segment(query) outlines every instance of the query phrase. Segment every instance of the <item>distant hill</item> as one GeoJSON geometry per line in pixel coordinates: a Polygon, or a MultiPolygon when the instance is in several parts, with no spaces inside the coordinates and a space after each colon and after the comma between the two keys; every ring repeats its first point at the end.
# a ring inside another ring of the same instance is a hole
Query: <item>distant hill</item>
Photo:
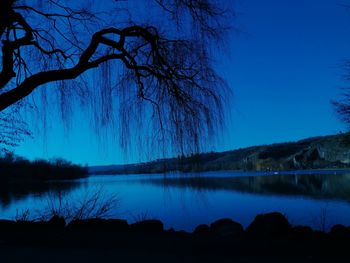
{"type": "Polygon", "coordinates": [[[280,143],[268,145],[257,146],[222,152],[214,152],[198,154],[186,157],[163,159],[145,163],[125,165],[121,165],[99,166],[89,167],[89,172],[95,174],[126,174],[159,173],[177,171],[188,172],[228,170],[259,171],[299,170],[304,169],[337,169],[350,167],[350,133],[309,138],[295,142],[280,143]]]}

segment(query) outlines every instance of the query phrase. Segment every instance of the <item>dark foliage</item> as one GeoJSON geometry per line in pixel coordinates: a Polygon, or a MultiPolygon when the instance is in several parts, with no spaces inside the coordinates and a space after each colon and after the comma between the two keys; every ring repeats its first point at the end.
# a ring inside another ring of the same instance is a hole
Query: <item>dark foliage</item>
{"type": "Polygon", "coordinates": [[[7,153],[0,159],[0,180],[3,184],[4,181],[17,181],[21,182],[26,181],[39,181],[75,179],[87,176],[87,169],[78,165],[73,164],[70,162],[62,159],[58,159],[51,161],[40,160],[30,161],[19,157],[15,157],[13,154],[7,153]]]}
{"type": "Polygon", "coordinates": [[[338,116],[343,123],[350,127],[350,89],[344,89],[342,93],[341,99],[337,100],[333,100],[332,103],[338,116]]]}
{"type": "Polygon", "coordinates": [[[283,158],[287,157],[298,152],[302,149],[305,148],[305,144],[302,143],[298,144],[294,144],[290,143],[292,144],[282,144],[277,147],[275,146],[269,147],[265,150],[260,153],[259,155],[259,159],[263,159],[274,158],[276,159],[283,158]]]}
{"type": "MultiPolygon", "coordinates": [[[[341,89],[341,95],[339,99],[333,100],[331,102],[334,108],[336,113],[341,121],[346,125],[349,130],[350,126],[350,88],[346,87],[341,89]]],[[[343,67],[346,73],[344,77],[345,81],[349,81],[350,79],[350,62],[348,59],[343,65],[343,67]]],[[[349,144],[350,142],[349,138],[345,138],[347,139],[347,143],[349,144]]]]}

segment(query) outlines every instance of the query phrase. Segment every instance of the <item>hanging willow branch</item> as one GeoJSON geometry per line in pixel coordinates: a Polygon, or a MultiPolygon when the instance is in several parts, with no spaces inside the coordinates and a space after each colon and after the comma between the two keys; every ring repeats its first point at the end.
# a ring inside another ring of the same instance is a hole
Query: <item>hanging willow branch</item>
{"type": "MultiPolygon", "coordinates": [[[[113,96],[118,96],[123,131],[125,135],[130,134],[130,123],[134,118],[131,112],[151,118],[151,128],[158,138],[178,146],[182,152],[196,150],[201,141],[216,130],[223,119],[223,102],[227,94],[225,83],[218,75],[211,64],[208,49],[209,38],[219,41],[225,28],[222,23],[224,13],[219,1],[209,0],[150,0],[158,6],[157,12],[165,12],[164,18],[174,22],[176,26],[168,28],[168,34],[161,33],[159,27],[131,22],[126,26],[117,26],[101,27],[102,19],[92,10],[79,7],[66,1],[50,0],[37,5],[31,4],[27,1],[3,0],[0,4],[0,29],[2,66],[0,73],[0,112],[25,98],[39,87],[50,88],[47,84],[74,80],[91,69],[102,68],[103,74],[100,78],[105,79],[100,87],[88,85],[85,92],[80,92],[84,98],[92,94],[100,96],[103,112],[99,113],[102,125],[109,122],[111,118],[113,96]],[[178,32],[189,31],[187,20],[192,21],[191,26],[198,37],[180,37],[178,32]],[[114,76],[122,78],[117,88],[118,94],[113,93],[109,79],[114,76]],[[124,67],[123,75],[114,74],[115,67],[124,67]],[[147,109],[136,111],[140,104],[147,105],[147,109]]],[[[70,89],[78,89],[71,84],[70,89]]]]}

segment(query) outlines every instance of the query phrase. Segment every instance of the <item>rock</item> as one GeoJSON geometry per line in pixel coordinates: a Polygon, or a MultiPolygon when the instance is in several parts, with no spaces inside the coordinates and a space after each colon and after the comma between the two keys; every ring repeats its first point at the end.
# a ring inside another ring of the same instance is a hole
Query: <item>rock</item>
{"type": "Polygon", "coordinates": [[[337,239],[350,239],[350,227],[342,226],[344,225],[337,224],[332,227],[330,233],[331,237],[337,239]]]}
{"type": "Polygon", "coordinates": [[[200,224],[202,225],[198,225],[193,232],[194,235],[206,235],[210,233],[210,228],[209,226],[205,224],[200,224]]]}
{"type": "Polygon", "coordinates": [[[163,232],[164,228],[163,229],[163,224],[161,221],[157,220],[147,220],[138,222],[135,223],[130,225],[131,229],[136,232],[147,233],[159,233],[163,232]]]}
{"type": "Polygon", "coordinates": [[[177,231],[174,230],[174,228],[171,228],[166,231],[168,234],[173,234],[177,231]]]}
{"type": "Polygon", "coordinates": [[[127,230],[129,225],[128,224],[126,220],[116,219],[112,219],[108,220],[104,219],[86,219],[84,220],[74,220],[68,224],[68,227],[72,229],[83,230],[97,230],[102,231],[100,230],[107,231],[123,231],[127,230]]]}
{"type": "Polygon", "coordinates": [[[221,236],[222,237],[238,237],[243,235],[244,231],[242,225],[228,218],[224,219],[221,219],[214,222],[210,225],[210,231],[215,235],[221,236]]]}
{"type": "Polygon", "coordinates": [[[14,228],[15,230],[16,223],[15,221],[5,220],[0,220],[0,233],[8,232],[13,231],[14,228]]]}
{"type": "Polygon", "coordinates": [[[183,230],[179,230],[181,231],[177,231],[176,234],[178,237],[184,238],[188,238],[192,235],[191,234],[183,230]]]}
{"type": "Polygon", "coordinates": [[[68,224],[69,229],[70,228],[75,229],[89,229],[103,226],[103,220],[101,219],[76,219],[72,221],[68,224]]]}
{"type": "Polygon", "coordinates": [[[107,220],[107,222],[108,226],[112,229],[116,231],[124,231],[128,230],[129,226],[129,225],[126,220],[118,219],[111,219],[107,220]]]}
{"type": "Polygon", "coordinates": [[[317,230],[315,230],[314,233],[314,238],[317,240],[323,240],[323,241],[328,239],[329,235],[328,237],[328,234],[323,231],[317,230]]]}
{"type": "MultiPolygon", "coordinates": [[[[21,234],[28,233],[25,235],[25,239],[30,240],[40,240],[45,235],[49,233],[56,232],[55,230],[60,229],[53,225],[52,225],[47,221],[33,221],[19,220],[14,223],[16,223],[14,228],[13,231],[21,234]]],[[[63,226],[62,229],[64,228],[63,226]]]]}
{"type": "Polygon", "coordinates": [[[291,226],[286,218],[282,214],[277,212],[262,214],[256,216],[253,222],[248,226],[247,231],[248,235],[267,238],[283,237],[289,234],[291,230],[291,226]]]}
{"type": "Polygon", "coordinates": [[[19,220],[15,222],[16,224],[16,228],[17,230],[26,231],[35,231],[39,228],[42,228],[47,225],[47,222],[43,221],[36,222],[34,221],[19,220]]]}
{"type": "Polygon", "coordinates": [[[16,223],[15,221],[7,220],[0,220],[0,229],[6,229],[6,228],[14,226],[16,223]]]}
{"type": "Polygon", "coordinates": [[[307,226],[296,226],[292,228],[292,236],[293,238],[303,240],[312,238],[314,236],[314,232],[311,227],[307,226]]]}
{"type": "Polygon", "coordinates": [[[50,227],[60,228],[64,228],[66,225],[65,219],[64,218],[57,215],[55,215],[47,222],[50,227]]]}

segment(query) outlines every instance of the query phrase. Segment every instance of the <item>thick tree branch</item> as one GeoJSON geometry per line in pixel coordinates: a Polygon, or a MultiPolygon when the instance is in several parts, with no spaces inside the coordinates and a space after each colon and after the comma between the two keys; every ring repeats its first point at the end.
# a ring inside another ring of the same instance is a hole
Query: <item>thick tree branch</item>
{"type": "Polygon", "coordinates": [[[12,41],[9,39],[1,41],[3,45],[2,50],[3,57],[2,58],[2,66],[3,64],[2,70],[0,73],[0,89],[4,87],[12,78],[16,76],[14,69],[14,52],[21,47],[26,45],[30,45],[33,38],[32,30],[21,14],[12,12],[10,19],[12,24],[17,22],[23,29],[25,33],[23,37],[16,39],[12,41]]]}
{"type": "MultiPolygon", "coordinates": [[[[97,67],[102,63],[115,59],[121,59],[127,68],[134,70],[138,78],[138,82],[141,89],[142,86],[140,77],[142,76],[141,71],[145,71],[159,78],[166,77],[150,67],[137,64],[136,60],[132,57],[124,47],[125,42],[127,37],[141,37],[151,45],[152,49],[157,50],[156,41],[160,38],[156,35],[153,35],[145,28],[138,26],[132,26],[121,30],[114,28],[109,28],[96,32],[92,37],[90,44],[81,55],[79,61],[76,66],[68,69],[52,70],[38,73],[27,78],[17,87],[0,95],[0,111],[19,101],[33,92],[39,86],[52,82],[64,80],[74,79],[89,69],[97,67]],[[112,54],[103,56],[99,59],[91,60],[99,46],[102,44],[120,52],[117,54],[112,54]],[[117,35],[120,39],[116,41],[107,37],[111,34],[117,35]]],[[[4,43],[5,50],[4,54],[8,54],[11,58],[6,58],[8,63],[8,68],[4,68],[3,72],[0,75],[0,85],[2,82],[2,75],[7,76],[15,76],[8,73],[13,70],[13,60],[12,58],[14,49],[19,48],[25,45],[33,45],[46,54],[57,52],[65,54],[59,50],[47,51],[43,50],[37,43],[31,40],[31,35],[27,34],[23,38],[8,44],[4,43]]],[[[5,79],[5,76],[3,81],[7,81],[11,78],[5,79]]]]}
{"type": "Polygon", "coordinates": [[[107,33],[119,33],[122,31],[115,29],[108,29],[95,33],[90,44],[87,48],[82,54],[78,64],[74,67],[68,69],[54,70],[43,72],[38,73],[30,77],[25,80],[17,87],[11,90],[0,95],[0,111],[1,111],[29,95],[38,87],[45,84],[56,81],[74,79],[76,78],[86,71],[90,69],[98,67],[101,64],[110,60],[118,59],[122,59],[124,55],[120,54],[116,54],[106,55],[98,59],[91,61],[90,60],[98,48],[99,44],[113,44],[112,47],[121,49],[119,42],[109,41],[101,36],[107,33]]]}
{"type": "Polygon", "coordinates": [[[108,55],[87,63],[80,63],[74,67],[68,69],[45,71],[47,72],[41,72],[31,76],[22,83],[17,87],[11,90],[0,95],[0,111],[1,111],[29,95],[38,87],[48,83],[58,81],[75,79],[76,78],[88,70],[97,67],[101,64],[108,61],[122,58],[122,55],[118,54],[114,54],[112,55],[108,55]]]}

